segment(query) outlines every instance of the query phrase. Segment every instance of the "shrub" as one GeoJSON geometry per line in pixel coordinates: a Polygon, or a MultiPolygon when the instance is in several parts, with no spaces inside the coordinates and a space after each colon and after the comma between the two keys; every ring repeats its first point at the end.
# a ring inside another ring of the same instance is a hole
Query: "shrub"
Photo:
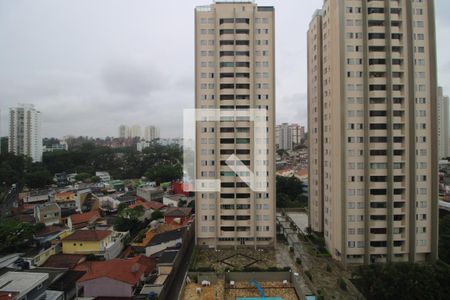
{"type": "Polygon", "coordinates": [[[307,277],[312,281],[312,275],[309,270],[307,270],[304,272],[307,277]]]}
{"type": "Polygon", "coordinates": [[[299,257],[296,258],[296,263],[299,265],[303,264],[302,263],[301,258],[299,257]]]}
{"type": "Polygon", "coordinates": [[[338,284],[341,289],[345,291],[347,290],[347,285],[343,279],[341,278],[338,279],[338,284]]]}
{"type": "Polygon", "coordinates": [[[328,272],[332,272],[332,269],[330,265],[328,263],[326,269],[328,272]]]}

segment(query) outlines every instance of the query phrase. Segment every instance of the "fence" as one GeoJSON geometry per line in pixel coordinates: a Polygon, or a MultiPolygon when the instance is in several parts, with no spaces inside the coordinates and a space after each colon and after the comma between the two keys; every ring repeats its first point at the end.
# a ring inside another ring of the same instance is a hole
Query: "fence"
{"type": "Polygon", "coordinates": [[[159,300],[166,300],[164,299],[173,300],[167,298],[171,290],[175,280],[177,279],[178,271],[182,262],[186,259],[186,255],[190,247],[193,240],[195,234],[195,230],[194,223],[193,223],[187,227],[182,236],[182,245],[177,255],[173,265],[172,270],[166,280],[164,287],[158,297],[159,300]]]}

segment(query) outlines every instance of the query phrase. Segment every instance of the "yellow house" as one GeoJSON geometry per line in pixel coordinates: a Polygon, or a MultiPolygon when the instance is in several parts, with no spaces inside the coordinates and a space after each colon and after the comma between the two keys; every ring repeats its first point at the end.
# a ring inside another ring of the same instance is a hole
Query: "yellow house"
{"type": "Polygon", "coordinates": [[[111,244],[113,232],[109,230],[78,230],[66,237],[62,241],[63,246],[62,251],[65,254],[88,254],[103,255],[110,244],[111,244]]]}

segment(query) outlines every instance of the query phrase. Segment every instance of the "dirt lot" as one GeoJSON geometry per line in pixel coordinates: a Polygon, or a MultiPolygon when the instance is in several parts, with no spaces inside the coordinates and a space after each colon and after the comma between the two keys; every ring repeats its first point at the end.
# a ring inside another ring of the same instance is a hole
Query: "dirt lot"
{"type": "MultiPolygon", "coordinates": [[[[259,282],[259,283],[264,291],[266,297],[279,297],[285,300],[299,300],[295,292],[294,288],[290,287],[283,286],[282,282],[259,282]]],[[[237,282],[234,288],[226,289],[225,294],[225,300],[234,300],[238,297],[261,297],[258,291],[252,284],[245,282],[237,282]]]]}
{"type": "Polygon", "coordinates": [[[224,285],[223,281],[220,281],[208,287],[203,287],[199,284],[194,283],[190,283],[186,285],[182,299],[185,300],[215,300],[224,299],[224,285]],[[197,294],[196,290],[199,286],[202,290],[201,294],[197,294]]]}

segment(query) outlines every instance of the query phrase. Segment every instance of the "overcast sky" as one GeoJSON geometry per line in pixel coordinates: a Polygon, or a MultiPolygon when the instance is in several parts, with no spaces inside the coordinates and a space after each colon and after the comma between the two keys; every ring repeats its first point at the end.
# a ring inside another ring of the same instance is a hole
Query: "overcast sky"
{"type": "MultiPolygon", "coordinates": [[[[183,108],[194,107],[194,6],[212,3],[209,1],[173,0],[153,1],[149,0],[0,0],[0,83],[1,135],[7,135],[7,109],[20,103],[33,103],[43,114],[43,137],[61,137],[65,135],[116,136],[120,124],[156,125],[160,127],[162,137],[177,137],[182,135],[181,122],[183,108]]],[[[277,116],[277,122],[293,122],[307,125],[306,102],[306,33],[308,24],[314,11],[322,5],[323,0],[279,0],[273,1],[259,0],[258,5],[274,5],[276,10],[277,116]]],[[[440,84],[450,94],[450,0],[436,0],[439,77],[440,84]]]]}

